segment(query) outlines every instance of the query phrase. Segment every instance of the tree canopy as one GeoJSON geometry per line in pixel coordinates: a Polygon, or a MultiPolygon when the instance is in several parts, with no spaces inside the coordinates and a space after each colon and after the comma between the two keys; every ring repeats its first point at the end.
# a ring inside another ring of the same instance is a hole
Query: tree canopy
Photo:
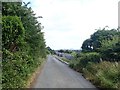
{"type": "Polygon", "coordinates": [[[90,39],[86,39],[83,43],[81,49],[82,47],[82,52],[97,52],[102,54],[102,58],[106,60],[110,60],[111,61],[116,60],[118,61],[120,57],[120,35],[119,28],[115,29],[107,30],[106,31],[104,27],[101,31],[99,28],[96,32],[91,35],[90,39]]]}

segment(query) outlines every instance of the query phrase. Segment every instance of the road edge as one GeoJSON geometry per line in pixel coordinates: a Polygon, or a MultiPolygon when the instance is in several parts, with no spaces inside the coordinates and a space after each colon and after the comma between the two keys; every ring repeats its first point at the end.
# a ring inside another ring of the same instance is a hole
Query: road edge
{"type": "Polygon", "coordinates": [[[32,74],[28,81],[28,83],[26,87],[27,88],[33,88],[34,85],[37,79],[41,72],[44,67],[45,63],[47,62],[47,58],[45,59],[44,60],[39,67],[35,69],[35,70],[32,74]]]}
{"type": "Polygon", "coordinates": [[[54,57],[58,60],[67,65],[69,65],[69,63],[64,61],[57,56],[55,55],[52,56],[54,57]]]}

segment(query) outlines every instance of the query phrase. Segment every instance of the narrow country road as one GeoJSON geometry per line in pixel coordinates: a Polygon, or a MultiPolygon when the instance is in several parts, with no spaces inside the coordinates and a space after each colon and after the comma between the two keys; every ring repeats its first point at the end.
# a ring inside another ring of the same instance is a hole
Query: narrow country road
{"type": "MultiPolygon", "coordinates": [[[[85,79],[84,78],[81,74],[71,69],[66,65],[55,58],[53,56],[49,55],[48,58],[48,59],[40,74],[35,82],[33,86],[33,88],[95,88],[95,86],[90,83],[90,82],[85,79]]],[[[95,90],[97,90],[96,88],[95,90]]]]}

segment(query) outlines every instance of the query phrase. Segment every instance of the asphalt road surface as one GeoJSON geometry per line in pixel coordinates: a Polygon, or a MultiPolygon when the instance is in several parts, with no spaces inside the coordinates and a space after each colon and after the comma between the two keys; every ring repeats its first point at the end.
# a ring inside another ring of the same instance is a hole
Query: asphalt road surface
{"type": "Polygon", "coordinates": [[[34,88],[95,88],[95,86],[93,85],[88,81],[79,73],[75,71],[70,68],[69,67],[69,66],[61,62],[52,56],[50,55],[49,54],[48,59],[41,72],[34,84],[33,87],[34,88]]]}

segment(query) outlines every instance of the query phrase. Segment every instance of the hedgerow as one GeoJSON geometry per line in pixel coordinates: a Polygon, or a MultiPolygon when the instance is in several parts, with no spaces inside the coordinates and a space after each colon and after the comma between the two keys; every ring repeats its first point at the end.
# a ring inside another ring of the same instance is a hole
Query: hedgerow
{"type": "Polygon", "coordinates": [[[46,58],[46,51],[45,47],[46,47],[44,38],[44,34],[45,33],[41,32],[41,24],[37,22],[37,18],[36,18],[32,9],[27,7],[28,4],[22,5],[22,3],[17,2],[13,3],[9,3],[2,3],[2,43],[2,87],[3,89],[8,88],[24,88],[27,86],[27,82],[38,66],[40,66],[44,58],[46,58]]]}

